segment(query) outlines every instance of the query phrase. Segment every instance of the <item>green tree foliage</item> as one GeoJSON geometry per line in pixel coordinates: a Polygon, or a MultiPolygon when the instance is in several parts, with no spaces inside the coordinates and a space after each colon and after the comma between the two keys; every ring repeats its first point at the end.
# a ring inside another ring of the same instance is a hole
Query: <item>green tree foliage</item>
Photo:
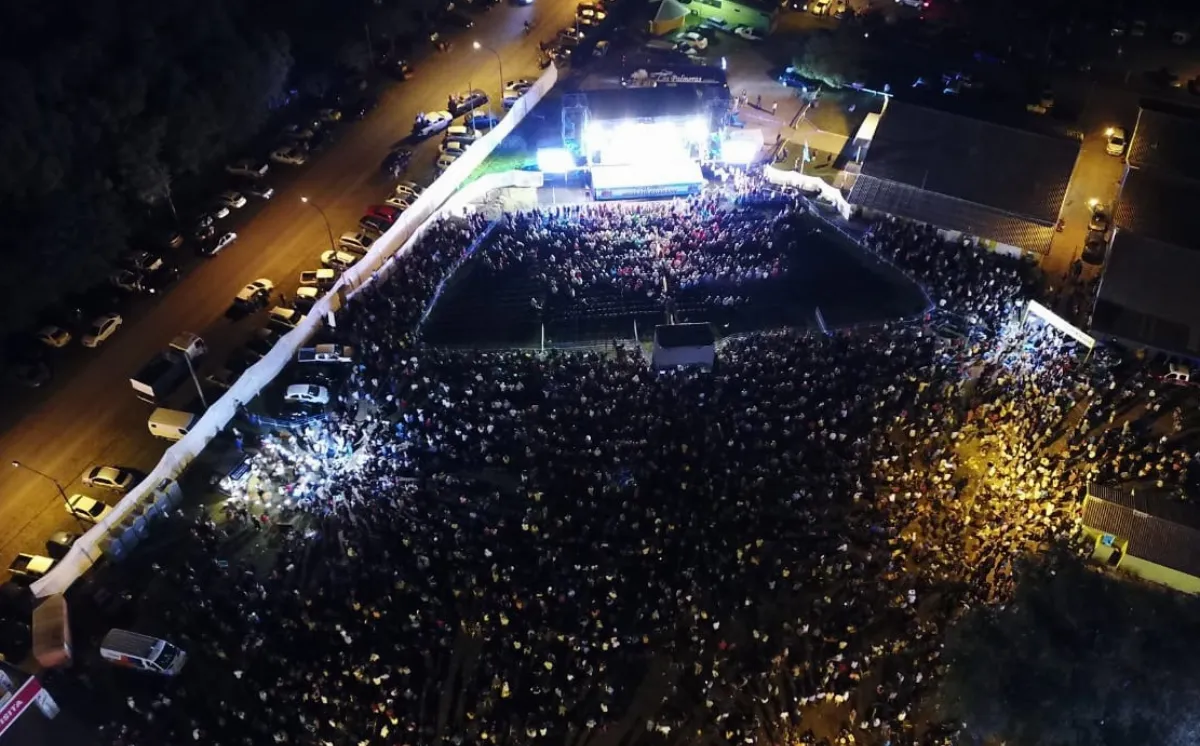
{"type": "Polygon", "coordinates": [[[864,81],[868,70],[868,59],[869,51],[861,32],[852,29],[850,24],[846,24],[833,31],[823,30],[812,33],[805,39],[801,52],[793,59],[793,65],[805,77],[822,82],[831,87],[838,87],[852,83],[864,81]]]}
{"type": "Polygon", "coordinates": [[[1003,742],[1017,746],[1126,746],[1200,744],[1200,651],[1194,643],[1200,633],[1200,602],[1187,596],[1101,574],[1073,557],[1063,556],[1046,563],[1031,564],[1021,569],[1013,602],[1001,608],[974,609],[950,630],[944,657],[948,666],[938,696],[945,716],[965,722],[969,733],[982,742],[1003,742]]]}
{"type": "Polygon", "coordinates": [[[0,9],[0,39],[4,52],[0,64],[0,100],[6,104],[0,124],[0,229],[6,249],[6,272],[0,275],[0,323],[6,331],[28,326],[41,308],[66,293],[100,283],[116,255],[129,246],[130,234],[151,208],[165,201],[175,180],[213,167],[257,132],[268,115],[267,102],[283,90],[292,64],[287,30],[251,22],[242,6],[220,0],[180,0],[166,4],[142,0],[64,0],[46,3],[18,0],[0,9]]]}

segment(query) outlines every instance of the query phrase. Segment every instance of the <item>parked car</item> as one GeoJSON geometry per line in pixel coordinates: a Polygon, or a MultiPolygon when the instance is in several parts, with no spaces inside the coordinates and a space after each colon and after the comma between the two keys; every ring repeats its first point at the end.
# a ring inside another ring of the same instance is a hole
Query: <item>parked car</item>
{"type": "Polygon", "coordinates": [[[406,181],[398,183],[394,190],[395,196],[400,197],[409,198],[409,202],[415,201],[424,191],[424,187],[412,181],[406,181]]]}
{"type": "Polygon", "coordinates": [[[224,169],[230,174],[251,179],[260,179],[265,177],[269,171],[269,164],[255,161],[251,159],[243,159],[227,165],[224,169]]]}
{"type": "Polygon", "coordinates": [[[373,232],[363,231],[361,230],[357,232],[349,232],[342,234],[339,240],[339,249],[355,253],[364,254],[370,249],[377,237],[373,232]]]}
{"type": "Polygon", "coordinates": [[[417,116],[412,131],[412,136],[419,138],[425,138],[442,131],[449,127],[455,115],[448,111],[435,111],[430,113],[422,113],[417,116]]]}
{"type": "Polygon", "coordinates": [[[337,271],[329,268],[321,268],[323,269],[303,271],[300,273],[299,282],[301,287],[315,287],[323,289],[331,288],[336,282],[338,275],[337,271]]]}
{"type": "Polygon", "coordinates": [[[304,165],[307,161],[307,153],[303,148],[293,145],[288,145],[279,148],[272,152],[270,156],[271,160],[280,163],[290,165],[304,165]]]}
{"type": "Polygon", "coordinates": [[[71,333],[65,329],[61,327],[53,325],[48,325],[41,328],[36,334],[37,340],[48,347],[57,348],[61,348],[66,346],[71,341],[72,337],[71,333]]]}
{"type": "Polygon", "coordinates": [[[445,22],[457,28],[469,29],[474,27],[474,20],[462,13],[455,10],[449,10],[444,13],[442,17],[445,22]]]}
{"type": "Polygon", "coordinates": [[[485,91],[477,89],[449,96],[447,102],[447,110],[455,116],[463,114],[470,111],[484,106],[488,103],[489,99],[485,91]]]}
{"type": "Polygon", "coordinates": [[[330,397],[327,387],[310,384],[293,384],[288,387],[284,397],[287,401],[313,405],[323,405],[328,404],[330,397]]]}
{"type": "Polygon", "coordinates": [[[371,205],[366,210],[365,215],[377,218],[383,221],[390,227],[403,211],[394,206],[388,205],[371,205]]]}
{"type": "Polygon", "coordinates": [[[454,125],[446,129],[443,135],[443,140],[455,139],[465,142],[472,142],[482,137],[484,133],[470,127],[462,125],[454,125]]]}
{"type": "Polygon", "coordinates": [[[98,523],[112,511],[111,507],[102,502],[84,494],[75,494],[70,497],[64,507],[72,516],[93,524],[98,523]]]}
{"type": "Polygon", "coordinates": [[[296,309],[279,306],[276,306],[268,312],[269,325],[286,332],[292,330],[303,321],[305,317],[303,313],[296,309]]]}
{"type": "Polygon", "coordinates": [[[328,108],[323,108],[318,110],[316,114],[319,120],[325,123],[332,123],[341,121],[343,117],[343,113],[338,109],[330,107],[328,108]]]}
{"type": "Polygon", "coordinates": [[[20,386],[27,388],[39,388],[49,382],[52,378],[52,371],[48,363],[38,357],[24,356],[10,360],[8,371],[10,379],[20,386]]]}
{"type": "Polygon", "coordinates": [[[359,227],[365,232],[381,235],[386,232],[391,225],[391,222],[383,218],[373,215],[364,215],[359,221],[359,227]]]}
{"type": "Polygon", "coordinates": [[[558,31],[557,37],[560,42],[567,42],[573,46],[577,46],[582,42],[585,37],[584,32],[572,25],[558,31]]]}
{"type": "Polygon", "coordinates": [[[227,232],[206,243],[202,244],[199,248],[199,254],[206,256],[214,256],[221,252],[222,250],[236,241],[239,235],[234,232],[227,232]]]}
{"type": "Polygon", "coordinates": [[[274,195],[274,188],[263,182],[256,183],[246,182],[239,185],[240,191],[249,196],[257,199],[266,200],[270,200],[274,195]]]}
{"type": "Polygon", "coordinates": [[[452,153],[444,153],[439,156],[435,162],[435,166],[439,172],[447,169],[458,159],[458,154],[452,153]]]}
{"type": "Polygon", "coordinates": [[[243,207],[247,204],[247,198],[239,192],[232,190],[220,193],[216,199],[217,204],[226,208],[226,212],[228,215],[228,209],[239,209],[243,207]]]}
{"type": "Polygon", "coordinates": [[[1092,234],[1086,241],[1081,256],[1082,262],[1092,265],[1102,265],[1106,255],[1107,243],[1103,236],[1092,234]]]}
{"type": "Polygon", "coordinates": [[[452,154],[456,157],[461,155],[469,148],[470,143],[457,140],[450,140],[442,142],[439,146],[439,152],[443,154],[452,154]]]}
{"type": "Polygon", "coordinates": [[[311,122],[309,123],[292,123],[285,126],[280,135],[284,140],[305,141],[311,139],[321,129],[318,122],[311,122]]]}
{"type": "Polygon", "coordinates": [[[267,304],[274,289],[274,284],[270,279],[260,278],[244,286],[237,294],[234,301],[236,305],[252,308],[261,308],[267,304]]]}
{"type": "Polygon", "coordinates": [[[488,131],[494,127],[500,122],[499,118],[492,114],[484,112],[477,112],[472,114],[468,114],[464,119],[465,126],[480,131],[488,131]]]}
{"type": "Polygon", "coordinates": [[[580,25],[586,27],[593,27],[598,26],[606,19],[607,15],[605,12],[594,7],[580,7],[577,11],[577,18],[580,25]]]}
{"type": "Polygon", "coordinates": [[[120,327],[123,323],[123,319],[119,313],[111,312],[102,315],[93,320],[87,331],[81,340],[84,347],[96,348],[112,336],[120,327]]]}
{"type": "Polygon", "coordinates": [[[742,25],[734,28],[733,34],[741,38],[750,41],[761,41],[765,37],[756,29],[749,26],[742,25]]]}
{"type": "Polygon", "coordinates": [[[381,170],[386,173],[390,173],[398,176],[407,169],[411,161],[413,154],[411,150],[401,148],[390,153],[385,158],[381,164],[381,170]]]}
{"type": "Polygon", "coordinates": [[[1126,130],[1121,127],[1111,127],[1106,130],[1106,153],[1115,156],[1121,156],[1124,154],[1127,142],[1126,130]]]}
{"type": "Polygon", "coordinates": [[[87,486],[107,489],[119,492],[126,492],[134,486],[137,477],[132,470],[114,466],[96,466],[85,474],[82,481],[87,486]]]}
{"type": "Polygon", "coordinates": [[[535,81],[528,79],[518,79],[505,82],[504,93],[517,93],[522,94],[528,91],[533,86],[535,81]]]}
{"type": "Polygon", "coordinates": [[[353,254],[342,251],[327,250],[321,254],[320,259],[323,266],[343,271],[347,269],[358,261],[358,257],[353,254]]]}

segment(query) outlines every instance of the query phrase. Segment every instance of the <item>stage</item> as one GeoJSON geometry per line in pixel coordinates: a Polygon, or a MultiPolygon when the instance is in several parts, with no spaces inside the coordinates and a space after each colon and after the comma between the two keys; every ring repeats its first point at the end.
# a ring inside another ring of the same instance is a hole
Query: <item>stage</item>
{"type": "Polygon", "coordinates": [[[705,183],[700,167],[694,161],[681,161],[658,163],[653,169],[642,165],[624,165],[592,166],[591,179],[594,199],[598,201],[626,199],[649,199],[687,196],[700,193],[705,183]]]}

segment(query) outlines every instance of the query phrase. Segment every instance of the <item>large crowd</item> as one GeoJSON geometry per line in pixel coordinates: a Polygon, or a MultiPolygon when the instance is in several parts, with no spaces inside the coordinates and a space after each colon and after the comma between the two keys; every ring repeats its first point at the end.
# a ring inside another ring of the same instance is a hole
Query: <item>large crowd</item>
{"type": "MultiPolygon", "coordinates": [[[[1037,290],[1028,266],[896,220],[870,227],[863,243],[922,282],[939,308],[928,322],[825,335],[769,331],[723,345],[716,369],[652,371],[633,345],[606,354],[449,352],[419,346],[413,331],[437,285],[487,225],[480,216],[439,223],[385,281],[372,285],[342,311],[337,328],[358,353],[328,422],[301,431],[247,436],[255,463],[255,488],[242,490],[235,513],[310,527],[280,544],[265,570],[221,558],[221,546],[260,523],[196,521],[193,541],[160,569],[164,634],[190,652],[179,683],[122,700],[104,734],[113,744],[560,744],[583,738],[653,744],[950,744],[957,729],[930,716],[944,633],[963,608],[1007,599],[1016,556],[1075,534],[1081,491],[1087,481],[1147,477],[1183,484],[1194,478],[1191,454],[1156,430],[1159,411],[1146,376],[1117,361],[1083,354],[1051,329],[1020,321],[1017,305],[1037,290]],[[970,334],[940,334],[934,322],[941,314],[962,319],[970,334]]],[[[507,216],[485,249],[492,265],[535,261],[552,287],[604,282],[650,293],[662,282],[723,281],[786,270],[770,241],[770,227],[713,196],[638,208],[565,208],[507,216]]]]}
{"type": "Polygon", "coordinates": [[[592,288],[608,288],[622,293],[660,300],[690,288],[728,289],[779,276],[787,270],[786,238],[780,237],[780,223],[788,214],[786,210],[770,215],[752,207],[735,207],[713,194],[698,198],[657,203],[574,205],[507,214],[487,241],[483,254],[484,265],[497,276],[517,267],[536,279],[551,300],[561,297],[569,302],[592,288]]]}

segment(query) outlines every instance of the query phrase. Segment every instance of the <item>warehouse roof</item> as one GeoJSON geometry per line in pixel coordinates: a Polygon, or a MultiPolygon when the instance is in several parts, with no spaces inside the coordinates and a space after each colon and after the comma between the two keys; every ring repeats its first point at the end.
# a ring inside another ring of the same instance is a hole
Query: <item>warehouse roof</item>
{"type": "Polygon", "coordinates": [[[1195,147],[1200,138],[1200,110],[1161,102],[1142,104],[1130,144],[1127,159],[1129,164],[1136,168],[1153,168],[1180,175],[1194,176],[1200,172],[1200,151],[1195,147]]]}
{"type": "Polygon", "coordinates": [[[849,196],[849,203],[976,236],[1039,253],[1047,253],[1054,234],[1053,225],[1043,225],[990,207],[888,180],[861,175],[857,179],[849,196]]]}
{"type": "Polygon", "coordinates": [[[1120,487],[1089,485],[1083,508],[1083,526],[1129,541],[1126,554],[1194,576],[1200,576],[1200,511],[1191,506],[1170,500],[1166,495],[1120,487]]]}
{"type": "Polygon", "coordinates": [[[1092,317],[1092,329],[1096,332],[1171,352],[1192,356],[1200,355],[1200,293],[1195,293],[1195,278],[1200,276],[1200,252],[1118,229],[1110,249],[1092,317]]]}
{"type": "Polygon", "coordinates": [[[1046,135],[893,100],[884,112],[863,165],[862,174],[993,209],[1024,220],[1051,226],[1056,223],[1081,145],[1078,140],[1046,135]]]}
{"type": "Polygon", "coordinates": [[[1128,231],[1133,231],[1144,237],[1182,246],[1200,246],[1200,182],[1187,179],[1156,169],[1131,169],[1126,176],[1113,218],[1114,224],[1128,231]]]}

